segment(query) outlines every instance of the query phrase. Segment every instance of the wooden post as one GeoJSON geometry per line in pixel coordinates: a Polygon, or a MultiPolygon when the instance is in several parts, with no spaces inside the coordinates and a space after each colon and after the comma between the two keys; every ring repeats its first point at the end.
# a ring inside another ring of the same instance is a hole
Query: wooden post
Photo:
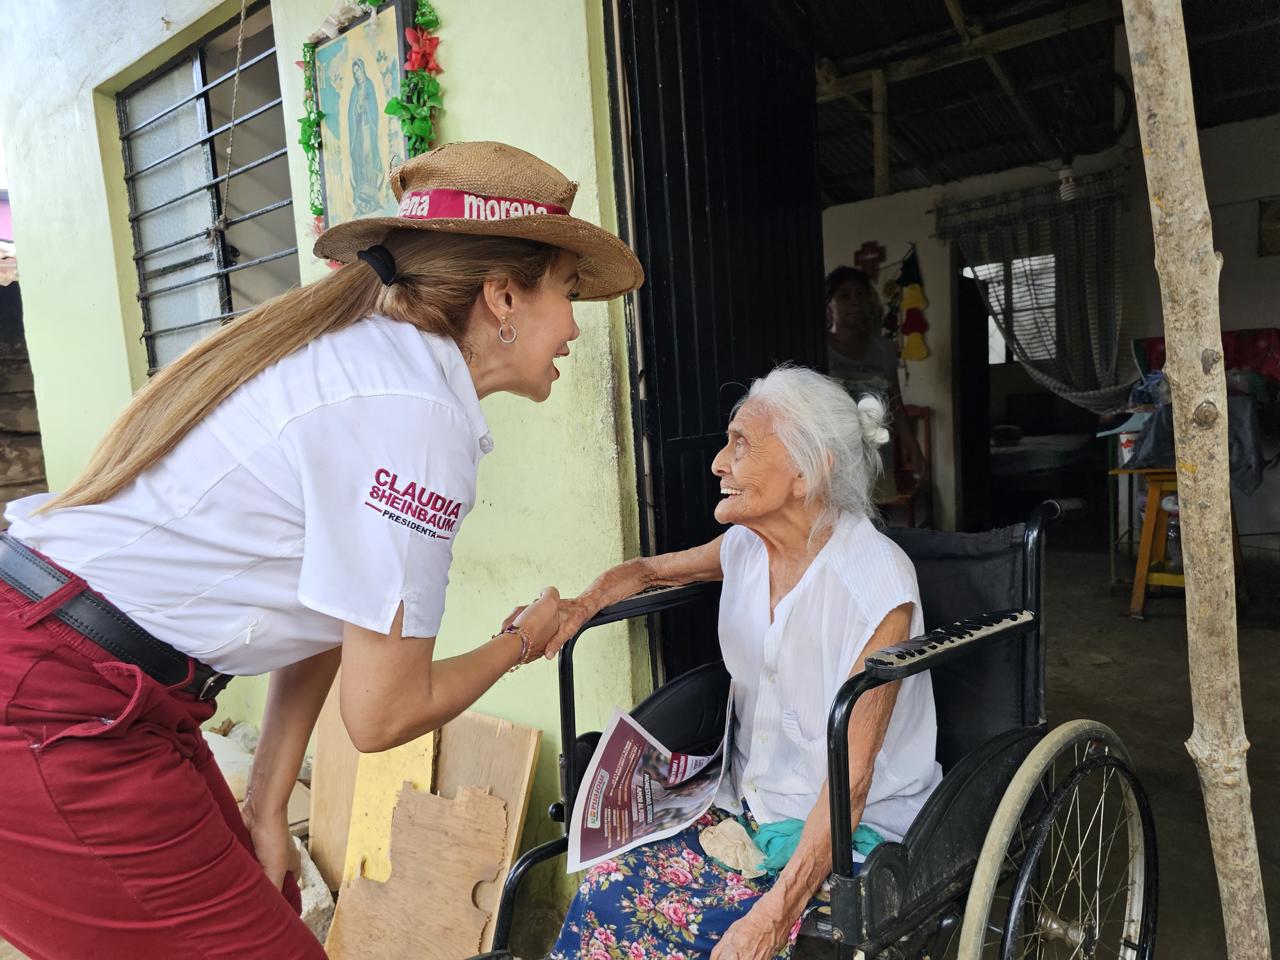
{"type": "Polygon", "coordinates": [[[1199,774],[1219,885],[1229,959],[1262,960],[1270,957],[1268,928],[1246,766],[1247,741],[1242,710],[1236,633],[1225,382],[1221,344],[1218,286],[1221,259],[1214,249],[1199,149],[1180,0],[1122,0],[1144,156],[1163,309],[1167,355],[1165,374],[1171,386],[1184,562],[1189,661],[1194,723],[1186,745],[1199,774]]]}
{"type": "Polygon", "coordinates": [[[883,70],[875,70],[873,74],[872,97],[873,150],[874,166],[874,195],[878,197],[891,193],[887,104],[887,86],[883,70]]]}

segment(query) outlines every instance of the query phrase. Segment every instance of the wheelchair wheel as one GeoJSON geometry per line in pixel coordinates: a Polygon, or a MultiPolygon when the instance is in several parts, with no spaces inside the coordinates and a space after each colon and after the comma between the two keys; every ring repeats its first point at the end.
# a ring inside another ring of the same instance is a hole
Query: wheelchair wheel
{"type": "Polygon", "coordinates": [[[1027,756],[1005,793],[984,843],[967,901],[957,954],[959,960],[1069,960],[1104,958],[1148,960],[1154,947],[1157,887],[1155,829],[1146,796],[1131,769],[1127,751],[1112,729],[1092,721],[1077,720],[1056,728],[1027,756]]]}

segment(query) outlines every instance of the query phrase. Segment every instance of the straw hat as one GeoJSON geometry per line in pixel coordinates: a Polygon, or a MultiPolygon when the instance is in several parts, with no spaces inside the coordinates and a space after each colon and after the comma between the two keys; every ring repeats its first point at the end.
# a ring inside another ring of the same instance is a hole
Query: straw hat
{"type": "Polygon", "coordinates": [[[607,300],[638,288],[644,280],[643,270],[634,253],[617,237],[595,225],[569,215],[578,185],[552,166],[522,150],[498,142],[467,142],[444,145],[411,159],[390,172],[390,184],[400,206],[396,216],[363,218],[336,225],[321,234],[313,249],[317,256],[347,263],[354,261],[359,252],[383,241],[392,229],[407,229],[531,239],[579,254],[580,300],[607,300]]]}

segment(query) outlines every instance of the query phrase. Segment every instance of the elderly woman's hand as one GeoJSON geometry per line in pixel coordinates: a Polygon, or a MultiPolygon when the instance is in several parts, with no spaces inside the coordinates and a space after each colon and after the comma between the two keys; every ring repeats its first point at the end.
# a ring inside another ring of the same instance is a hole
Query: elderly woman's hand
{"type": "MultiPolygon", "coordinates": [[[[603,605],[588,592],[576,598],[560,599],[558,604],[559,622],[556,633],[540,652],[548,659],[554,658],[560,650],[603,605]]],[[[502,628],[505,629],[519,618],[527,608],[522,606],[514,609],[503,623],[502,628]]]]}
{"type": "Polygon", "coordinates": [[[560,601],[560,628],[556,635],[546,647],[545,656],[550,659],[557,655],[560,649],[577,634],[583,625],[601,609],[602,605],[589,594],[584,594],[579,597],[560,601]]]}
{"type": "Polygon", "coordinates": [[[763,897],[741,918],[730,926],[711,953],[711,960],[769,960],[777,954],[787,942],[795,923],[795,918],[787,918],[778,913],[773,901],[763,897]]]}

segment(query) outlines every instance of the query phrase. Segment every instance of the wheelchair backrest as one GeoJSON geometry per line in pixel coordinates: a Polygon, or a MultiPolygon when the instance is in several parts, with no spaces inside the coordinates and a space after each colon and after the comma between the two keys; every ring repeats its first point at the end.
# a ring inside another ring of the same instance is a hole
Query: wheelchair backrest
{"type": "MultiPolygon", "coordinates": [[[[1024,525],[1020,524],[981,533],[956,533],[908,528],[889,528],[884,532],[906,552],[915,567],[927,630],[990,611],[1032,607],[1033,599],[1024,595],[1024,525]]],[[[938,729],[937,756],[945,772],[969,752],[1002,733],[1028,724],[1028,718],[1040,715],[1042,705],[1026,701],[1038,695],[1039,685],[1029,671],[1038,672],[1040,631],[994,643],[983,650],[932,670],[938,729]]]]}

